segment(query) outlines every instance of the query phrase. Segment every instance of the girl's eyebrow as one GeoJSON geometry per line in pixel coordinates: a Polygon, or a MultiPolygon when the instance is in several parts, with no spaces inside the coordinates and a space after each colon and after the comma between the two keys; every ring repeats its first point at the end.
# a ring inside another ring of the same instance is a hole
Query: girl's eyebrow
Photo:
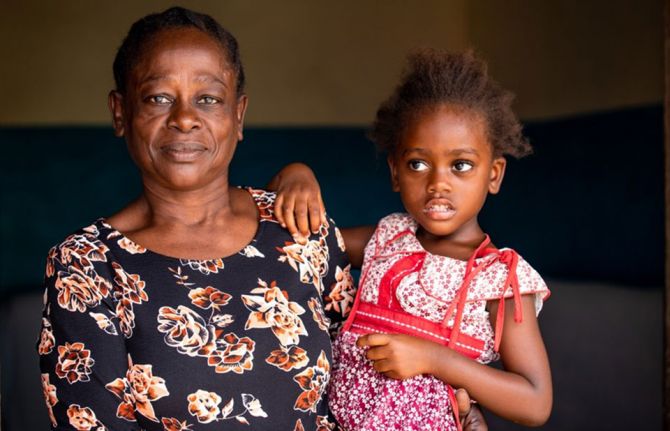
{"type": "Polygon", "coordinates": [[[458,148],[453,150],[452,150],[448,153],[451,154],[466,154],[479,155],[479,152],[474,148],[458,148]]]}

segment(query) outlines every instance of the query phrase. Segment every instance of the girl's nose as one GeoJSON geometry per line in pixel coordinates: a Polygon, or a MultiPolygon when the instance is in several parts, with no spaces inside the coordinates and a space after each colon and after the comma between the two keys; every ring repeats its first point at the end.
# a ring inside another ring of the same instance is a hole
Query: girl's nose
{"type": "Polygon", "coordinates": [[[168,127],[176,129],[182,132],[187,133],[194,129],[198,129],[202,126],[200,118],[196,109],[189,103],[185,101],[177,101],[173,106],[172,111],[168,120],[168,127]]]}
{"type": "Polygon", "coordinates": [[[430,193],[451,192],[451,185],[448,173],[435,170],[429,180],[428,188],[428,192],[430,193]]]}

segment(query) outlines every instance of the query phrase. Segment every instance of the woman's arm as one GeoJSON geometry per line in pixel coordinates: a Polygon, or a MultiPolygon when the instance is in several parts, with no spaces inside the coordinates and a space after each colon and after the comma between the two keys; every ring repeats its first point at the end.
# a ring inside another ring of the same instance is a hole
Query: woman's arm
{"type": "MultiPolygon", "coordinates": [[[[130,366],[122,331],[116,316],[121,314],[121,308],[114,310],[110,302],[112,281],[104,279],[97,274],[90,260],[53,248],[47,266],[45,301],[40,339],[37,345],[40,361],[42,388],[53,430],[77,429],[140,430],[135,418],[136,413],[126,378],[130,366]]],[[[153,381],[154,400],[168,394],[162,379],[156,377],[153,381]]],[[[153,410],[148,402],[143,416],[158,420],[152,416],[153,410]]],[[[91,256],[97,250],[92,247],[91,256]]]]}
{"type": "MultiPolygon", "coordinates": [[[[552,384],[548,360],[535,315],[534,295],[523,295],[522,302],[524,320],[518,323],[514,321],[513,301],[507,301],[503,335],[500,347],[501,358],[505,370],[496,369],[473,361],[442,345],[415,337],[403,335],[370,334],[360,338],[358,344],[362,346],[371,346],[366,356],[373,361],[376,370],[392,378],[403,379],[420,374],[431,374],[455,387],[466,389],[471,396],[492,412],[504,418],[529,426],[539,426],[548,420],[552,404],[552,384]]],[[[491,304],[490,316],[497,316],[498,301],[491,304]]]]}

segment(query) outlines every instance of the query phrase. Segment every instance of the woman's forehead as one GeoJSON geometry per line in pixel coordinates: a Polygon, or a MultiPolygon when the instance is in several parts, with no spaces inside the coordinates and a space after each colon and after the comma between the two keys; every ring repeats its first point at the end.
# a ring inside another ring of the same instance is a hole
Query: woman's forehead
{"type": "Polygon", "coordinates": [[[132,68],[135,69],[139,66],[145,68],[153,66],[166,67],[170,64],[179,65],[187,65],[195,61],[199,65],[217,65],[224,70],[232,70],[229,58],[229,54],[221,43],[208,34],[196,28],[190,27],[181,27],[162,30],[154,35],[144,43],[141,52],[132,68]]]}

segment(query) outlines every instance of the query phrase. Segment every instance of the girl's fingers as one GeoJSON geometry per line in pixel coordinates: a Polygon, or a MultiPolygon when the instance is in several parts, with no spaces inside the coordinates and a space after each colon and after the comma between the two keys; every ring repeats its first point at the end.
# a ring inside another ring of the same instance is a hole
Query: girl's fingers
{"type": "Polygon", "coordinates": [[[293,210],[296,223],[299,232],[302,236],[306,238],[310,235],[308,215],[309,217],[309,205],[307,200],[305,198],[296,200],[295,205],[293,210]]]}
{"type": "Polygon", "coordinates": [[[294,202],[291,200],[285,200],[282,206],[282,210],[284,218],[286,228],[292,236],[297,243],[303,244],[306,242],[304,238],[300,233],[297,227],[295,222],[294,207],[294,202]]]}
{"type": "Polygon", "coordinates": [[[283,209],[282,204],[283,206],[284,197],[282,194],[278,194],[275,200],[274,209],[274,214],[276,218],[279,222],[282,227],[286,228],[286,226],[283,214],[283,209]]]}
{"type": "Polygon", "coordinates": [[[382,359],[373,362],[373,367],[377,372],[381,373],[385,373],[391,371],[390,363],[388,360],[382,359]]]}
{"type": "Polygon", "coordinates": [[[323,215],[322,212],[322,205],[318,205],[318,201],[312,201],[309,206],[309,216],[310,226],[311,232],[315,234],[318,233],[320,228],[323,223],[322,222],[323,215]]]}
{"type": "Polygon", "coordinates": [[[377,347],[373,347],[367,350],[365,354],[366,358],[372,361],[376,361],[386,359],[388,358],[388,352],[385,346],[379,346],[377,347]]]}
{"type": "Polygon", "coordinates": [[[371,347],[376,346],[380,346],[388,344],[391,338],[386,334],[368,334],[362,336],[358,338],[357,342],[357,346],[360,347],[370,346],[371,347]]]}
{"type": "Polygon", "coordinates": [[[457,401],[459,415],[462,417],[468,414],[471,407],[471,400],[468,393],[465,389],[459,389],[455,391],[456,402],[457,401]]]}

